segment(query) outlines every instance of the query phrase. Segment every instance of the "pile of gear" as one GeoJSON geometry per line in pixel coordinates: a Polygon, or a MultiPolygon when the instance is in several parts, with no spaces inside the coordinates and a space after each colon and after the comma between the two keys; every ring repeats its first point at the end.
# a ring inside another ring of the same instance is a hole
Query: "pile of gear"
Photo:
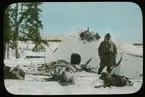
{"type": "Polygon", "coordinates": [[[39,72],[43,72],[45,74],[50,74],[52,76],[51,80],[57,81],[62,85],[64,86],[74,84],[74,76],[75,72],[80,72],[84,70],[85,71],[89,72],[91,71],[91,67],[90,69],[87,65],[91,60],[90,58],[85,64],[80,64],[81,58],[79,54],[75,53],[74,52],[71,56],[71,62],[68,62],[64,60],[60,60],[54,61],[48,64],[42,64],[38,69],[39,72]]]}
{"type": "Polygon", "coordinates": [[[47,74],[51,75],[51,80],[56,81],[58,81],[61,85],[65,86],[66,85],[74,84],[74,77],[73,79],[74,74],[76,71],[76,69],[68,62],[64,60],[56,60],[58,61],[54,61],[50,63],[46,64],[42,64],[38,69],[38,71],[45,74],[45,75],[47,74]]]}
{"type": "Polygon", "coordinates": [[[39,71],[39,74],[44,75],[52,75],[54,72],[56,68],[57,70],[61,65],[68,64],[70,63],[64,60],[56,60],[58,61],[53,61],[49,63],[41,64],[40,67],[39,66],[37,70],[39,71]],[[58,66],[59,64],[60,66],[58,66]]]}
{"type": "Polygon", "coordinates": [[[79,34],[81,40],[85,40],[89,42],[96,40],[99,40],[101,38],[97,32],[96,33],[92,32],[89,31],[89,27],[88,29],[84,31],[79,34]]]}

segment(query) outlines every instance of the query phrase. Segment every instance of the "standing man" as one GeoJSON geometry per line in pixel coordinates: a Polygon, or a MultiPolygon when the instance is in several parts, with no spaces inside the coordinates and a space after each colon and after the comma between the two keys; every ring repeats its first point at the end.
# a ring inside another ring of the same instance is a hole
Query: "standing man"
{"type": "Polygon", "coordinates": [[[109,74],[111,72],[110,68],[111,66],[116,64],[116,60],[117,48],[115,43],[111,40],[111,36],[110,33],[107,33],[104,38],[104,41],[101,42],[98,48],[98,52],[100,60],[100,67],[98,71],[98,74],[100,74],[104,68],[105,67],[107,66],[107,70],[109,74]]]}

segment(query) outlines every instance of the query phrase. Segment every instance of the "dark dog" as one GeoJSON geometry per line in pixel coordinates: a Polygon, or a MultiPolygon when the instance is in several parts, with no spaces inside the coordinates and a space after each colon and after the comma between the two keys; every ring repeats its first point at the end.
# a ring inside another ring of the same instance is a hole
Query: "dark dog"
{"type": "Polygon", "coordinates": [[[103,80],[104,84],[100,86],[95,86],[95,88],[101,87],[101,86],[105,87],[118,86],[116,87],[128,86],[132,86],[133,84],[134,83],[127,78],[128,77],[116,75],[111,75],[108,73],[103,72],[100,77],[99,79],[103,80]]]}
{"type": "Polygon", "coordinates": [[[10,72],[11,68],[11,67],[4,65],[4,79],[11,79],[12,77],[12,73],[10,72]]]}
{"type": "Polygon", "coordinates": [[[12,76],[16,79],[25,79],[25,72],[21,69],[20,69],[18,65],[14,68],[13,67],[12,74],[15,76],[12,76]]]}
{"type": "Polygon", "coordinates": [[[18,65],[17,66],[13,68],[6,66],[4,68],[4,78],[7,79],[23,79],[21,80],[25,79],[25,72],[21,69],[20,69],[18,65]]]}

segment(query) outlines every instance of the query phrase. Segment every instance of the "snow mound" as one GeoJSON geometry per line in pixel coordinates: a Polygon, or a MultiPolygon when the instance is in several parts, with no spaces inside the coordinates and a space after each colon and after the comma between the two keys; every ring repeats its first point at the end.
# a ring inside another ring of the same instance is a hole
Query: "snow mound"
{"type": "MultiPolygon", "coordinates": [[[[81,58],[81,64],[84,64],[88,59],[92,58],[91,62],[89,64],[90,67],[99,68],[99,62],[100,62],[98,54],[98,47],[101,41],[103,41],[103,38],[99,39],[101,40],[96,40],[91,42],[83,41],[80,40],[79,33],[76,33],[71,36],[74,36],[70,38],[70,39],[62,41],[62,42],[58,47],[56,51],[53,55],[54,58],[58,60],[59,59],[63,59],[67,61],[70,61],[70,57],[72,53],[76,53],[80,54],[81,58]]],[[[118,72],[117,69],[112,72],[129,77],[139,76],[138,75],[138,74],[142,74],[143,61],[142,58],[135,57],[130,55],[126,55],[126,54],[141,55],[141,54],[136,47],[132,45],[127,43],[123,43],[119,41],[115,40],[115,37],[113,41],[116,43],[118,49],[117,62],[118,62],[121,56],[119,53],[124,52],[123,57],[123,61],[122,59],[121,65],[122,66],[118,67],[118,72]],[[127,71],[130,70],[129,72],[127,71]]]]}

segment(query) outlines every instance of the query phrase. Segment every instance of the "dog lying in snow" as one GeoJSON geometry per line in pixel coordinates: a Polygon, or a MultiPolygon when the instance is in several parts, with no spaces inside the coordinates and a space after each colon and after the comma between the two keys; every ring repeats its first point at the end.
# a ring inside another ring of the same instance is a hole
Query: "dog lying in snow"
{"type": "Polygon", "coordinates": [[[68,68],[66,68],[66,70],[62,72],[61,76],[62,76],[61,80],[58,82],[63,86],[73,85],[74,83],[74,72],[68,68]]]}
{"type": "Polygon", "coordinates": [[[55,70],[54,74],[52,74],[52,80],[58,81],[62,86],[66,86],[74,84],[74,74],[75,72],[71,67],[67,66],[68,65],[70,64],[68,64],[66,65],[62,65],[58,66],[55,70]]]}
{"type": "Polygon", "coordinates": [[[99,78],[99,79],[103,80],[104,84],[99,86],[95,86],[95,88],[104,87],[108,87],[115,86],[119,87],[124,86],[132,86],[133,84],[133,82],[128,79],[128,78],[124,76],[114,75],[115,74],[111,75],[109,73],[103,72],[99,78]]]}
{"type": "Polygon", "coordinates": [[[16,67],[12,68],[8,66],[4,66],[4,78],[7,79],[19,79],[24,80],[25,78],[25,72],[21,69],[20,68],[18,64],[16,67]]]}

